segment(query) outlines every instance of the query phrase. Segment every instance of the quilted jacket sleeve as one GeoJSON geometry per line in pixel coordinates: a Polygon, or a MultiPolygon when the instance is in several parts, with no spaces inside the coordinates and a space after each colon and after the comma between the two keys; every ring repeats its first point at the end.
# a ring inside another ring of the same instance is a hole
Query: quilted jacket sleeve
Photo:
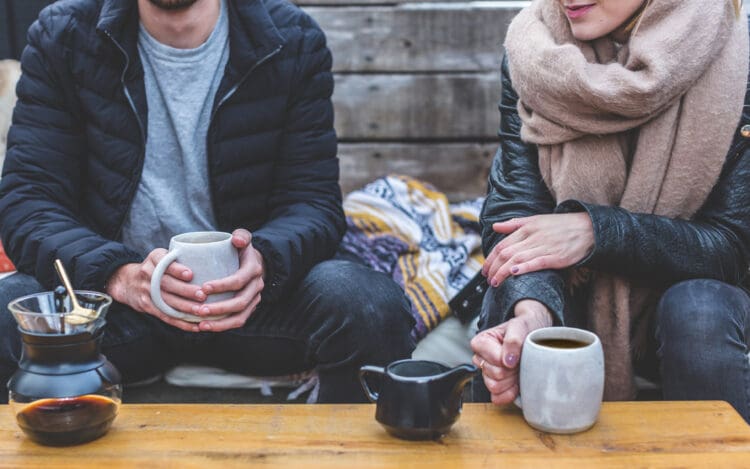
{"type": "Polygon", "coordinates": [[[66,76],[65,51],[60,37],[68,27],[69,17],[56,16],[54,5],[43,11],[28,33],[28,44],[21,58],[22,74],[17,87],[18,98],[8,139],[8,147],[0,188],[0,233],[7,252],[19,271],[35,276],[47,288],[58,283],[53,268],[54,259],[61,258],[77,288],[101,290],[107,277],[118,267],[128,262],[140,261],[140,257],[119,243],[104,238],[86,226],[80,207],[82,188],[86,183],[82,170],[86,139],[77,124],[71,78],[66,76]]]}
{"type": "Polygon", "coordinates": [[[264,290],[264,301],[272,301],[279,298],[285,290],[297,282],[317,263],[333,255],[345,230],[345,221],[338,178],[339,174],[336,137],[333,125],[333,111],[331,96],[333,91],[332,58],[323,33],[311,19],[306,18],[307,24],[302,36],[292,99],[289,105],[288,117],[275,173],[273,193],[270,199],[271,214],[267,223],[253,233],[253,244],[263,255],[266,265],[266,286],[264,290]]]}
{"type": "MultiPolygon", "coordinates": [[[[504,236],[492,231],[492,224],[509,219],[553,212],[555,204],[540,175],[538,164],[538,154],[535,146],[521,141],[520,137],[521,121],[516,109],[518,97],[512,86],[506,57],[502,65],[502,97],[499,106],[501,117],[500,132],[501,144],[494,158],[488,183],[488,194],[484,204],[480,218],[482,233],[483,250],[486,256],[504,236]]],[[[546,305],[554,315],[558,324],[563,323],[564,295],[564,282],[561,274],[551,269],[522,275],[510,277],[499,286],[497,294],[502,298],[501,304],[505,304],[508,310],[501,312],[501,317],[506,320],[512,317],[514,304],[523,299],[534,299],[546,305]]]]}

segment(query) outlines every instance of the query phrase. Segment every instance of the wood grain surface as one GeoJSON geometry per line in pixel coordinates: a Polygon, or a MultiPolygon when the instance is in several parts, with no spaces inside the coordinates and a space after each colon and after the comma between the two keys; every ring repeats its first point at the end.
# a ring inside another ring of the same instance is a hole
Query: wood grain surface
{"type": "Polygon", "coordinates": [[[469,3],[441,4],[418,3],[396,6],[361,7],[306,7],[305,11],[314,18],[325,32],[333,57],[333,72],[389,72],[412,73],[437,72],[481,72],[499,70],[503,51],[502,43],[508,25],[519,9],[506,7],[500,2],[473,2],[469,3]]]}
{"type": "Polygon", "coordinates": [[[342,190],[346,193],[362,187],[374,179],[391,173],[412,176],[430,182],[447,195],[450,201],[460,201],[486,195],[486,189],[489,166],[499,144],[447,143],[440,144],[432,143],[415,144],[383,143],[363,143],[339,144],[339,152],[342,190]]]}
{"type": "Polygon", "coordinates": [[[588,431],[574,435],[553,435],[536,431],[525,424],[519,410],[512,407],[499,408],[486,404],[467,404],[461,417],[448,435],[438,441],[402,441],[389,436],[374,420],[375,405],[124,405],[111,431],[101,439],[80,446],[56,448],[38,446],[26,438],[17,427],[8,406],[0,406],[0,467],[233,467],[246,466],[269,467],[429,467],[433,468],[524,467],[710,467],[714,468],[747,467],[750,462],[750,428],[726,402],[647,402],[605,403],[597,424],[588,431]]]}
{"type": "Polygon", "coordinates": [[[527,2],[508,1],[298,0],[298,4],[315,19],[325,32],[333,56],[335,125],[340,142],[341,184],[345,194],[379,177],[391,173],[406,174],[430,183],[454,201],[486,195],[487,174],[498,143],[499,114],[496,107],[501,94],[500,75],[504,36],[510,21],[527,2]]]}
{"type": "Polygon", "coordinates": [[[467,2],[467,0],[292,0],[293,3],[303,7],[312,6],[336,6],[340,7],[347,6],[380,6],[387,5],[392,6],[417,3],[438,4],[444,4],[448,5],[455,4],[479,3],[491,5],[492,4],[502,5],[511,8],[522,8],[531,3],[527,0],[480,0],[467,2]]]}
{"type": "Polygon", "coordinates": [[[418,75],[381,74],[365,75],[337,75],[333,100],[335,111],[335,127],[341,141],[384,140],[406,141],[411,140],[426,140],[497,141],[497,130],[499,126],[499,116],[497,105],[501,92],[499,72],[482,74],[440,74],[418,75]]]}

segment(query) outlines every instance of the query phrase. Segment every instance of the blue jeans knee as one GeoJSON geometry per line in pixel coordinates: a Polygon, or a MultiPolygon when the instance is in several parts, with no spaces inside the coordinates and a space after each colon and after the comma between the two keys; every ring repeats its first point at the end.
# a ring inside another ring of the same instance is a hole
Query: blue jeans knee
{"type": "Polygon", "coordinates": [[[750,421],[750,364],[748,360],[748,341],[750,337],[750,297],[740,288],[716,280],[698,279],[681,282],[668,289],[661,299],[657,308],[656,327],[657,352],[661,361],[661,373],[664,399],[693,400],[717,399],[729,401],[746,420],[750,421]]]}

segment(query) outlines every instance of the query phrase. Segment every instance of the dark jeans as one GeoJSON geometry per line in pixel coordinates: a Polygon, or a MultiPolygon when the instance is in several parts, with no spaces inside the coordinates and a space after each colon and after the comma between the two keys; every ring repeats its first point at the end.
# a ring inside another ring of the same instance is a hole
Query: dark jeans
{"type": "MultiPolygon", "coordinates": [[[[125,383],[139,381],[163,372],[179,363],[188,362],[216,366],[235,372],[259,376],[281,375],[317,369],[320,381],[318,402],[362,402],[366,399],[358,381],[358,368],[364,364],[384,365],[395,360],[409,357],[415,345],[410,337],[413,321],[408,300],[399,286],[388,277],[365,266],[342,260],[329,260],[316,265],[286,301],[269,308],[257,310],[242,328],[216,333],[209,332],[189,333],[170,326],[149,315],[135,312],[121,304],[114,304],[108,313],[102,351],[120,371],[125,383]]],[[[20,337],[14,320],[5,306],[11,299],[43,290],[31,276],[16,274],[0,281],[0,399],[7,400],[6,382],[17,367],[21,348],[20,337]]]]}
{"type": "MultiPolygon", "coordinates": [[[[750,362],[748,355],[750,348],[750,297],[743,289],[715,280],[699,279],[681,282],[668,289],[660,299],[654,319],[655,330],[651,347],[656,350],[654,368],[659,370],[663,397],[667,400],[727,400],[750,424],[750,362]]],[[[500,318],[492,312],[505,310],[496,294],[497,289],[490,288],[485,297],[480,324],[482,330],[498,325],[500,318]]],[[[489,401],[489,395],[480,377],[473,382],[473,398],[477,401],[489,401]]]]}

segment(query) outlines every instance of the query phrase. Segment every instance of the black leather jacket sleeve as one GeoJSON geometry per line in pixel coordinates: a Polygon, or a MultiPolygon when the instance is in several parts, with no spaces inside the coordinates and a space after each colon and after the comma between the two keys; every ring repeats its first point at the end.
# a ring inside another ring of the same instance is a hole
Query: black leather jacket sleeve
{"type": "Polygon", "coordinates": [[[711,278],[737,285],[746,280],[750,242],[750,140],[742,136],[740,130],[743,126],[750,125],[750,106],[746,101],[745,110],[734,141],[717,184],[704,205],[691,220],[682,220],[647,214],[632,213],[618,207],[592,205],[573,200],[562,202],[555,212],[587,211],[594,226],[595,248],[579,265],[628,277],[648,285],[667,286],[682,280],[694,278],[711,278]]]}
{"type": "MultiPolygon", "coordinates": [[[[719,179],[704,205],[691,220],[682,220],[649,214],[633,213],[618,207],[589,204],[574,200],[564,201],[552,210],[557,213],[586,211],[590,216],[594,227],[595,246],[592,252],[577,265],[628,277],[636,282],[658,287],[665,287],[682,280],[694,278],[711,278],[734,284],[740,284],[747,276],[750,245],[750,138],[742,136],[750,130],[750,90],[746,96],[744,111],[719,179]]],[[[539,173],[536,153],[519,141],[505,142],[512,137],[503,134],[503,151],[515,151],[512,155],[498,155],[502,161],[493,166],[490,182],[493,187],[483,212],[494,215],[493,221],[519,216],[513,208],[528,202],[529,207],[541,208],[545,196],[551,200],[539,173]],[[519,198],[509,205],[500,194],[512,195],[519,198]],[[517,171],[518,167],[524,167],[526,171],[517,171]],[[526,188],[522,193],[518,188],[526,188]]],[[[503,121],[520,123],[514,109],[501,106],[503,121]]],[[[484,226],[485,252],[498,241],[484,226]]],[[[503,71],[504,101],[510,84],[505,62],[503,71]]],[[[555,278],[546,288],[557,288],[560,278],[555,278]]]]}
{"type": "MultiPolygon", "coordinates": [[[[507,59],[502,62],[502,95],[499,107],[501,119],[499,134],[501,142],[493,161],[488,182],[488,194],[485,200],[480,217],[483,250],[486,257],[503,236],[491,230],[493,223],[520,217],[552,213],[555,207],[554,201],[541,177],[538,166],[538,153],[535,145],[525,143],[520,140],[521,121],[516,109],[518,97],[510,81],[507,59]]],[[[563,324],[564,294],[564,282],[561,273],[551,270],[545,270],[522,275],[510,277],[497,287],[496,295],[500,295],[502,299],[499,303],[505,305],[508,310],[501,312],[501,317],[507,320],[513,316],[513,308],[518,301],[525,299],[533,299],[545,304],[553,314],[557,324],[563,324]]]]}
{"type": "Polygon", "coordinates": [[[702,208],[689,221],[648,214],[632,213],[617,207],[593,205],[572,200],[563,202],[556,208],[556,212],[585,211],[590,215],[594,227],[595,249],[579,265],[628,277],[640,283],[664,287],[682,280],[697,278],[710,278],[736,285],[747,281],[750,244],[750,76],[743,112],[719,179],[702,208]]]}

